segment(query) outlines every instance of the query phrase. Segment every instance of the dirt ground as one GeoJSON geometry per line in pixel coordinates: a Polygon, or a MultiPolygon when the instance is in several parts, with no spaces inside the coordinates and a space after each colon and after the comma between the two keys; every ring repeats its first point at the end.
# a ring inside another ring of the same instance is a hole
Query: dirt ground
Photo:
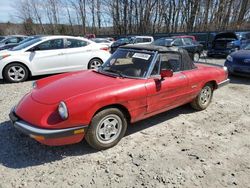
{"type": "MultiPolygon", "coordinates": [[[[230,77],[231,83],[227,86],[215,91],[212,103],[206,110],[198,112],[193,110],[188,104],[137,123],[130,126],[126,135],[116,147],[103,151],[96,151],[90,148],[84,141],[78,144],[61,147],[50,147],[42,145],[15,130],[9,121],[8,114],[10,110],[31,87],[31,81],[18,84],[6,84],[0,83],[0,188],[13,187],[34,187],[38,188],[53,187],[147,187],[222,187],[240,187],[245,188],[250,187],[250,78],[230,77]]],[[[211,59],[207,62],[222,64],[224,60],[211,59]]]]}

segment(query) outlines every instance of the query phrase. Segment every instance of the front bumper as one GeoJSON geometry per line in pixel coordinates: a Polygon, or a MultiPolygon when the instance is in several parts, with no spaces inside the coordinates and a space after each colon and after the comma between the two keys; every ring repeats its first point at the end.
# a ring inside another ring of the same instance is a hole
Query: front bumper
{"type": "Polygon", "coordinates": [[[209,51],[208,49],[207,56],[224,56],[222,57],[226,56],[235,51],[236,50],[231,49],[219,50],[214,49],[210,49],[209,51]]]}
{"type": "Polygon", "coordinates": [[[225,65],[228,69],[229,73],[234,75],[245,76],[249,77],[250,75],[250,65],[244,65],[232,62],[228,62],[226,59],[225,65]]]}
{"type": "Polygon", "coordinates": [[[227,79],[223,81],[219,83],[218,84],[218,88],[220,88],[230,83],[230,79],[227,79]]]}
{"type": "Polygon", "coordinates": [[[10,113],[9,116],[11,121],[16,129],[36,140],[41,143],[45,144],[46,145],[64,145],[71,144],[79,142],[83,139],[85,131],[86,131],[87,127],[83,125],[70,128],[60,129],[47,129],[39,128],[26,122],[23,120],[19,119],[19,118],[15,113],[13,108],[10,113]]]}

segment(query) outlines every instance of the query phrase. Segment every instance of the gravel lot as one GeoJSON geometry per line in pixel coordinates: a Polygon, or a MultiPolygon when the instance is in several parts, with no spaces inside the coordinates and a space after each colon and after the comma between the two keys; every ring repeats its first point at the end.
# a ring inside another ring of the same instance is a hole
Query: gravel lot
{"type": "MultiPolygon", "coordinates": [[[[211,105],[204,111],[196,112],[186,105],[134,124],[129,127],[127,134],[116,147],[103,151],[98,152],[90,148],[84,141],[78,144],[61,147],[50,147],[42,145],[15,130],[9,121],[8,116],[9,111],[31,87],[31,81],[18,84],[0,84],[0,188],[11,187],[100,187],[217,187],[250,187],[250,78],[231,77],[231,83],[227,86],[216,91],[211,105]]],[[[215,63],[222,64],[224,60],[209,59],[207,63],[215,63]]]]}

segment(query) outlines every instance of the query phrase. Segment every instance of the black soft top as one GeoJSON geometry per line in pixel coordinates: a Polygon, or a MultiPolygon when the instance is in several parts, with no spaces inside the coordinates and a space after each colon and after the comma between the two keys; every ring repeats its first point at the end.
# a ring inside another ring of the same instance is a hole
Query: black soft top
{"type": "Polygon", "coordinates": [[[118,48],[127,49],[143,50],[152,51],[157,51],[159,53],[168,53],[166,52],[179,53],[181,55],[182,65],[182,70],[187,70],[194,69],[196,67],[193,62],[188,53],[185,49],[182,48],[172,47],[158,46],[150,44],[143,45],[139,45],[130,44],[122,46],[121,46],[118,48]]]}
{"type": "Polygon", "coordinates": [[[158,46],[149,44],[141,45],[129,44],[127,45],[121,46],[118,48],[132,49],[141,50],[156,51],[160,53],[168,52],[173,51],[177,52],[179,51],[178,48],[174,47],[172,47],[158,46]]]}

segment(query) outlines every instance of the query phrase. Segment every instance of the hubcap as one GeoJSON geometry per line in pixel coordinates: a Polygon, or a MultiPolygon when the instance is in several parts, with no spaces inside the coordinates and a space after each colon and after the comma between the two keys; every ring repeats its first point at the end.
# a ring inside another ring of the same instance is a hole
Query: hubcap
{"type": "Polygon", "coordinates": [[[101,66],[101,62],[97,60],[92,60],[90,64],[90,68],[92,69],[96,69],[100,67],[101,66]]]}
{"type": "Polygon", "coordinates": [[[196,53],[194,55],[194,61],[198,61],[199,59],[199,55],[200,54],[196,53]]]}
{"type": "Polygon", "coordinates": [[[202,105],[206,105],[210,100],[212,92],[211,88],[208,86],[207,86],[203,88],[201,92],[200,99],[202,105]]]}
{"type": "Polygon", "coordinates": [[[98,141],[104,144],[112,143],[114,141],[118,138],[121,132],[122,128],[122,121],[120,117],[114,114],[110,115],[109,115],[103,118],[99,123],[96,130],[96,134],[98,141]]]}
{"type": "Polygon", "coordinates": [[[20,66],[12,66],[8,71],[8,75],[11,80],[16,81],[21,81],[25,76],[25,70],[20,66]]]}

